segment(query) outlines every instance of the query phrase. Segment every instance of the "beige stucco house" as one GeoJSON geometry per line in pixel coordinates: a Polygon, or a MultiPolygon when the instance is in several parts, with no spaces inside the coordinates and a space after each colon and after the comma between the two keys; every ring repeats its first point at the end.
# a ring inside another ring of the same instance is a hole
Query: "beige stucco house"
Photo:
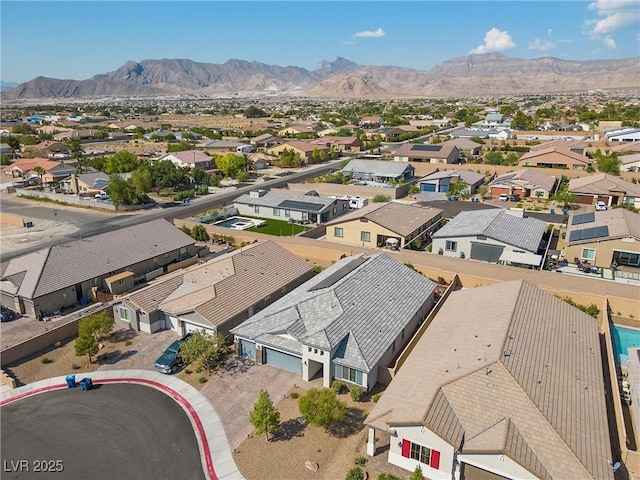
{"type": "Polygon", "coordinates": [[[586,170],[592,164],[592,160],[588,157],[574,152],[566,148],[551,147],[547,149],[528,152],[521,156],[518,162],[518,166],[525,167],[562,168],[572,170],[586,170]]]}

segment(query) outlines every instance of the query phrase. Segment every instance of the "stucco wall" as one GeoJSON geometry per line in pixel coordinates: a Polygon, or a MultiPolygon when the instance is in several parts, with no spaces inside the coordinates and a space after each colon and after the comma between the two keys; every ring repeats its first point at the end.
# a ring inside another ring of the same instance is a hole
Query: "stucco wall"
{"type": "Polygon", "coordinates": [[[583,260],[582,253],[583,248],[592,248],[596,250],[595,257],[595,261],[588,260],[590,264],[605,268],[609,268],[612,262],[614,250],[635,253],[640,253],[640,242],[632,238],[627,239],[620,239],[586,243],[582,244],[568,245],[565,248],[565,257],[569,262],[573,262],[575,257],[583,260]]]}
{"type": "Polygon", "coordinates": [[[426,428],[419,426],[392,426],[396,431],[398,435],[390,437],[390,446],[388,456],[389,462],[402,468],[410,472],[414,471],[416,466],[420,465],[424,477],[435,480],[449,480],[452,478],[454,454],[454,448],[442,439],[426,428]],[[406,439],[426,447],[440,452],[440,462],[437,470],[416,460],[402,456],[402,439],[406,439]]]}
{"type": "Polygon", "coordinates": [[[364,245],[366,247],[376,247],[377,236],[382,235],[400,239],[400,248],[404,248],[404,238],[397,234],[373,222],[362,222],[358,219],[349,221],[343,223],[331,225],[326,227],[326,231],[327,239],[333,241],[353,245],[364,245]],[[370,232],[370,242],[363,242],[361,239],[361,231],[370,232]],[[343,237],[336,237],[335,232],[336,228],[343,228],[343,237]]]}

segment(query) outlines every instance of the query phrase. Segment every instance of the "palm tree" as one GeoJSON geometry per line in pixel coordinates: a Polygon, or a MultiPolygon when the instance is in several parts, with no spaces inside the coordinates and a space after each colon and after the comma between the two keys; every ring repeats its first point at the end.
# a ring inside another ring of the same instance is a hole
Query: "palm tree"
{"type": "Polygon", "coordinates": [[[37,166],[34,169],[33,168],[34,172],[38,174],[40,181],[40,186],[42,186],[43,182],[43,176],[46,172],[46,171],[43,167],[39,166],[37,166]]]}

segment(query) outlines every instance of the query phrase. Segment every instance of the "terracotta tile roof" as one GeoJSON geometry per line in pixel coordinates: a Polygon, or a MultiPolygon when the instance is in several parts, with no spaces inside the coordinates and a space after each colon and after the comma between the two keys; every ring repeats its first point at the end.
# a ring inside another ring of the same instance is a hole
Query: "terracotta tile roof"
{"type": "Polygon", "coordinates": [[[576,194],[599,195],[606,195],[623,193],[629,196],[640,197],[640,185],[626,181],[616,176],[603,173],[599,173],[581,177],[573,178],[569,181],[568,192],[576,194]]]}

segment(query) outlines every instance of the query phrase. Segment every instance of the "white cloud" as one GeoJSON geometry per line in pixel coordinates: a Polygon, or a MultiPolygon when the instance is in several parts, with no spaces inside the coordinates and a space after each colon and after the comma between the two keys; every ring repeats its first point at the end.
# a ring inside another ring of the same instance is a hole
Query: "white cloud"
{"type": "Polygon", "coordinates": [[[349,40],[342,42],[344,46],[345,45],[354,45],[355,43],[355,42],[351,40],[349,40]]]}
{"type": "Polygon", "coordinates": [[[537,50],[543,52],[551,50],[557,47],[555,43],[549,39],[545,39],[535,38],[534,40],[528,43],[528,48],[532,50],[537,50]]]}
{"type": "Polygon", "coordinates": [[[609,35],[608,35],[603,39],[603,44],[604,42],[605,46],[611,49],[615,49],[617,48],[615,40],[609,35]]]}
{"type": "Polygon", "coordinates": [[[589,10],[595,10],[598,16],[604,18],[598,18],[587,21],[585,25],[590,28],[589,34],[593,37],[610,34],[623,29],[637,27],[640,23],[640,3],[636,0],[597,0],[589,4],[589,10]]]}
{"type": "Polygon", "coordinates": [[[516,48],[516,46],[509,34],[505,31],[502,31],[494,27],[486,33],[484,40],[484,44],[480,45],[468,53],[473,54],[482,54],[516,48]]]}
{"type": "Polygon", "coordinates": [[[362,38],[380,38],[385,36],[386,34],[382,28],[378,28],[377,30],[373,31],[365,31],[357,32],[353,34],[353,37],[362,38]]]}

